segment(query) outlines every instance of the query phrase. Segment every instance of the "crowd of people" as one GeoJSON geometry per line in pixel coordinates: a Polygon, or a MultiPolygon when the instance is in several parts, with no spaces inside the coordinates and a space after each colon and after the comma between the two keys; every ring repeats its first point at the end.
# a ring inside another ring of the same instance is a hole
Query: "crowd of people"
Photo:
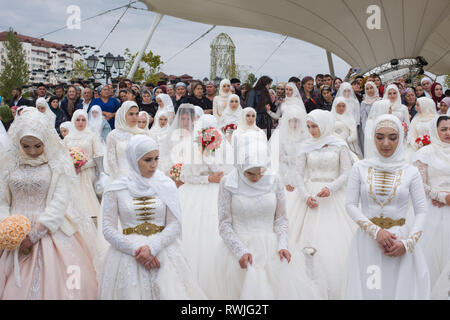
{"type": "Polygon", "coordinates": [[[110,84],[93,87],[84,81],[54,87],[50,96],[46,85],[39,84],[30,100],[22,97],[22,88],[14,88],[9,105],[0,106],[0,249],[0,295],[0,299],[434,299],[447,299],[450,282],[450,91],[425,76],[417,86],[408,85],[402,76],[386,83],[377,74],[362,76],[352,75],[351,69],[344,80],[327,75],[308,76],[274,84],[269,76],[261,76],[253,87],[236,79],[207,82],[140,84],[124,79],[115,87],[110,84]],[[7,236],[1,224],[17,214],[29,220],[30,228],[16,248],[6,249],[7,236]],[[78,291],[66,285],[68,266],[82,268],[78,291]]]}

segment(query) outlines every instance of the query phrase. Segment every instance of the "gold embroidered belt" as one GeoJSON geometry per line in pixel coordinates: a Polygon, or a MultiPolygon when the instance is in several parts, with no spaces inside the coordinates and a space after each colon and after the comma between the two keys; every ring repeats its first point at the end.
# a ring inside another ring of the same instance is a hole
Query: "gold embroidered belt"
{"type": "Polygon", "coordinates": [[[388,217],[384,217],[382,213],[380,216],[381,217],[374,217],[370,219],[371,222],[383,229],[389,229],[395,226],[402,226],[405,224],[406,220],[403,218],[396,220],[392,219],[388,217]]]}
{"type": "Polygon", "coordinates": [[[140,224],[135,227],[129,228],[127,228],[123,230],[123,234],[127,235],[132,234],[137,234],[141,235],[148,236],[161,232],[164,228],[164,226],[160,226],[147,222],[145,222],[140,224]]]}

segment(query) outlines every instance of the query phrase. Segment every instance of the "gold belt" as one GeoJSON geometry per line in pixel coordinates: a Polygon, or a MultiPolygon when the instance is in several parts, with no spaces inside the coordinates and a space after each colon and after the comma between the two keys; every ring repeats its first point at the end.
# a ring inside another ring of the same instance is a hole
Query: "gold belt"
{"type": "Polygon", "coordinates": [[[140,224],[135,227],[129,228],[127,228],[123,230],[123,234],[127,235],[132,234],[137,234],[141,235],[148,236],[161,232],[164,228],[164,226],[160,226],[147,222],[145,222],[140,224]]]}
{"type": "Polygon", "coordinates": [[[374,217],[370,219],[371,222],[380,227],[383,229],[389,229],[395,226],[402,226],[405,224],[406,220],[403,218],[396,220],[392,219],[388,217],[384,217],[382,213],[380,216],[381,217],[374,217]]]}

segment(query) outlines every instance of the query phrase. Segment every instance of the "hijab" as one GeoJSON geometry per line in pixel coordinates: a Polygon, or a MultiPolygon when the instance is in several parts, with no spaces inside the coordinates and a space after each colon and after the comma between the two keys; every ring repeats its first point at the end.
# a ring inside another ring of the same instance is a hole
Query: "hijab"
{"type": "Polygon", "coordinates": [[[89,122],[88,121],[88,114],[82,109],[77,109],[73,114],[71,122],[72,126],[71,130],[69,130],[69,133],[67,137],[71,139],[78,139],[76,140],[84,139],[88,138],[88,136],[93,134],[91,130],[88,127],[89,122]],[[76,126],[76,120],[80,117],[84,117],[86,120],[86,125],[85,129],[81,130],[79,130],[76,126]]]}
{"type": "Polygon", "coordinates": [[[54,126],[56,121],[56,117],[55,113],[51,111],[49,106],[45,98],[41,97],[36,100],[36,108],[39,106],[43,106],[45,107],[45,111],[44,114],[49,121],[50,121],[54,126]]]}
{"type": "Polygon", "coordinates": [[[145,111],[141,111],[139,112],[139,116],[140,118],[143,114],[146,118],[146,125],[144,129],[143,130],[147,132],[147,134],[150,132],[149,127],[150,115],[145,111]]]}
{"type": "Polygon", "coordinates": [[[235,168],[223,178],[225,179],[224,188],[233,194],[246,196],[247,197],[255,197],[270,193],[275,191],[275,176],[268,173],[270,162],[269,150],[267,146],[267,141],[256,132],[249,132],[240,136],[235,147],[235,168]],[[249,170],[256,168],[261,168],[265,171],[263,176],[258,182],[254,183],[248,180],[244,173],[249,170]]]}
{"type": "Polygon", "coordinates": [[[336,96],[336,98],[343,97],[346,101],[348,103],[346,103],[348,110],[354,117],[356,124],[360,124],[360,104],[358,100],[350,83],[346,82],[343,82],[340,87],[336,96]]]}
{"type": "Polygon", "coordinates": [[[101,135],[103,127],[103,117],[101,108],[97,105],[93,105],[95,106],[92,106],[89,112],[88,119],[88,128],[93,132],[99,135],[101,135]],[[92,112],[97,111],[97,116],[94,116],[92,112]]]}
{"type": "Polygon", "coordinates": [[[167,132],[169,128],[169,113],[165,110],[161,111],[159,111],[155,117],[153,124],[150,130],[150,134],[159,136],[160,135],[167,132]],[[159,119],[163,116],[166,117],[168,121],[164,127],[161,127],[159,123],[159,119]]]}
{"type": "Polygon", "coordinates": [[[125,101],[119,109],[117,110],[115,118],[115,130],[119,130],[131,133],[132,134],[147,134],[147,132],[137,127],[137,123],[135,126],[131,127],[127,124],[126,119],[126,115],[131,108],[136,107],[139,111],[139,108],[136,102],[132,101],[125,101]]]}
{"type": "Polygon", "coordinates": [[[245,133],[251,131],[258,131],[262,130],[256,125],[256,119],[255,117],[255,122],[250,127],[247,123],[246,118],[247,114],[252,113],[254,113],[256,118],[256,110],[250,107],[246,107],[248,108],[244,108],[240,114],[240,117],[237,130],[240,133],[245,133]]]}
{"type": "Polygon", "coordinates": [[[375,83],[371,81],[369,81],[365,83],[365,92],[368,92],[367,91],[367,87],[370,86],[373,88],[374,88],[374,95],[372,96],[370,96],[366,93],[364,94],[363,103],[365,103],[367,105],[371,105],[375,102],[381,99],[379,96],[379,91],[375,83]]]}
{"type": "Polygon", "coordinates": [[[315,150],[319,150],[326,145],[330,146],[343,147],[347,147],[347,143],[342,139],[333,135],[334,121],[332,113],[325,110],[317,109],[310,112],[306,117],[306,121],[310,121],[318,125],[321,135],[320,137],[316,139],[309,134],[309,137],[300,148],[299,152],[299,156],[305,153],[309,153],[315,150]]]}
{"type": "Polygon", "coordinates": [[[402,111],[402,105],[400,92],[398,88],[395,84],[390,84],[385,90],[384,96],[383,99],[389,101],[392,108],[392,111],[402,111]],[[390,102],[389,98],[388,97],[389,90],[391,90],[391,89],[395,90],[397,93],[397,98],[395,102],[394,103],[390,102]]]}
{"type": "Polygon", "coordinates": [[[106,192],[128,189],[132,197],[141,197],[150,196],[156,193],[157,195],[170,210],[177,220],[181,223],[181,208],[179,198],[179,194],[175,184],[171,179],[163,174],[160,170],[156,170],[151,178],[147,178],[143,177],[139,169],[138,162],[146,153],[156,150],[159,150],[158,145],[153,139],[147,136],[138,134],[132,137],[129,141],[126,148],[126,156],[130,169],[127,175],[116,180],[107,187],[105,191],[106,192]]]}
{"type": "Polygon", "coordinates": [[[339,97],[335,99],[333,103],[331,112],[333,116],[334,120],[339,120],[343,122],[347,127],[350,131],[356,131],[356,123],[353,116],[349,111],[346,100],[342,97],[339,97]],[[345,110],[343,114],[341,114],[337,113],[336,108],[340,103],[346,104],[345,105],[345,110]]]}
{"type": "Polygon", "coordinates": [[[291,82],[290,82],[285,86],[293,89],[293,93],[291,97],[286,96],[284,102],[281,107],[282,107],[282,111],[285,112],[288,107],[292,106],[296,107],[300,109],[306,113],[306,109],[302,99],[299,91],[295,83],[291,82]]]}
{"type": "Polygon", "coordinates": [[[169,95],[164,93],[160,94],[155,98],[160,98],[163,104],[163,107],[158,107],[158,111],[166,110],[168,112],[174,112],[174,109],[173,102],[169,95]]]}
{"type": "Polygon", "coordinates": [[[437,97],[435,94],[435,90],[438,85],[441,86],[442,89],[443,87],[440,83],[434,82],[431,87],[431,93],[432,99],[435,103],[435,106],[439,107],[440,102],[445,98],[445,97],[444,93],[441,97],[437,97]]]}
{"type": "Polygon", "coordinates": [[[219,94],[213,99],[217,99],[218,101],[218,113],[221,117],[222,115],[222,114],[228,101],[229,97],[232,93],[231,88],[230,91],[227,93],[225,93],[223,89],[224,85],[227,84],[231,87],[231,83],[230,80],[226,79],[223,79],[220,83],[219,90],[219,94]]]}
{"type": "Polygon", "coordinates": [[[240,116],[243,110],[241,105],[239,96],[235,94],[231,94],[228,99],[227,103],[221,118],[220,119],[220,123],[221,121],[220,127],[222,128],[228,125],[229,124],[236,124],[236,126],[239,122],[240,116]],[[239,104],[238,108],[234,110],[230,107],[230,103],[232,99],[237,99],[239,103],[239,104]]]}
{"type": "Polygon", "coordinates": [[[306,112],[300,109],[296,108],[288,108],[283,115],[280,121],[279,129],[280,133],[279,137],[280,139],[280,143],[287,144],[295,143],[300,142],[305,138],[306,134],[306,112]],[[297,125],[296,128],[292,128],[291,124],[292,120],[297,121],[297,125]]]}
{"type": "Polygon", "coordinates": [[[370,139],[368,140],[371,145],[371,150],[373,150],[374,155],[370,158],[362,160],[362,163],[368,167],[372,167],[378,170],[389,171],[394,171],[406,168],[408,164],[405,157],[404,142],[404,130],[402,124],[398,118],[390,114],[385,114],[377,118],[373,127],[370,133],[370,139]],[[375,143],[375,132],[380,128],[392,128],[398,133],[399,137],[399,142],[397,147],[395,151],[391,157],[387,158],[381,155],[378,150],[375,143]]]}

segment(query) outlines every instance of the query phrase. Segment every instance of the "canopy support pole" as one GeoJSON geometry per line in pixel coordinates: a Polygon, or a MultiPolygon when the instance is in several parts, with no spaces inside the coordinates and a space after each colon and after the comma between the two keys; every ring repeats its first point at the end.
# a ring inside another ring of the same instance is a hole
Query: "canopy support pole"
{"type": "Polygon", "coordinates": [[[133,77],[135,73],[143,55],[157,27],[164,15],[157,13],[154,18],[151,26],[148,32],[146,40],[141,48],[141,49],[137,57],[136,57],[128,75],[127,78],[131,80],[133,77]]]}
{"type": "Polygon", "coordinates": [[[328,63],[330,74],[334,79],[335,77],[335,73],[333,61],[332,56],[330,51],[326,50],[327,57],[328,63]]]}

